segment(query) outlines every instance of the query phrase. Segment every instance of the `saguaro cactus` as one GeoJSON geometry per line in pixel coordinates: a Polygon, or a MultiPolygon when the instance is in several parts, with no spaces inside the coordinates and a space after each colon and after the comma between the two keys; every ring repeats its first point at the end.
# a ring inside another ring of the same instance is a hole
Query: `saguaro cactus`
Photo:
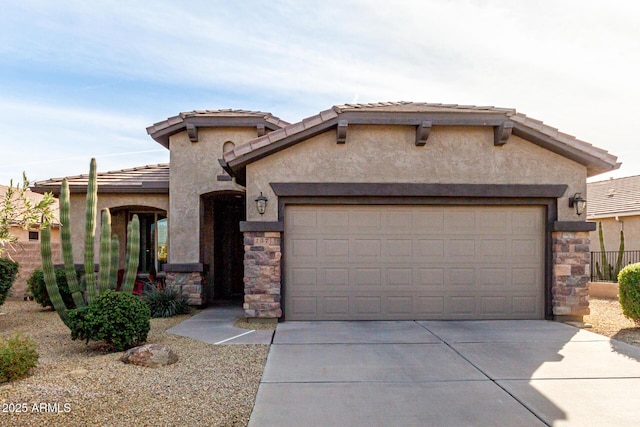
{"type": "Polygon", "coordinates": [[[135,280],[139,262],[140,242],[140,234],[139,219],[137,215],[133,215],[132,219],[127,226],[127,249],[126,253],[127,261],[126,269],[122,285],[121,286],[121,290],[125,292],[132,292],[133,290],[135,280]]]}
{"type": "Polygon", "coordinates": [[[117,286],[117,278],[119,266],[119,240],[117,235],[112,235],[111,242],[111,254],[110,261],[111,259],[110,271],[110,277],[109,279],[110,289],[115,290],[117,286]]]}
{"type": "Polygon", "coordinates": [[[109,209],[103,209],[102,212],[101,231],[100,238],[100,258],[98,282],[98,288],[100,294],[111,288],[109,281],[111,276],[110,272],[111,266],[111,217],[109,209]]]}
{"type": "Polygon", "coordinates": [[[97,294],[96,285],[96,280],[94,270],[94,249],[96,213],[97,209],[97,168],[95,159],[92,158],[90,164],[90,171],[87,189],[86,202],[84,254],[84,259],[85,273],[87,288],[86,292],[87,298],[89,304],[97,294]]]}
{"type": "MultiPolygon", "coordinates": [[[[75,273],[71,240],[69,188],[66,179],[62,183],[60,203],[62,230],[62,246],[65,265],[65,272],[76,306],[80,307],[89,304],[98,294],[115,287],[119,260],[119,242],[116,236],[111,236],[111,217],[108,209],[103,210],[102,214],[99,280],[96,282],[94,263],[94,248],[97,200],[97,185],[96,162],[92,158],[87,191],[84,257],[86,290],[84,297],[80,290],[75,273]]],[[[46,225],[42,232],[41,245],[42,264],[47,291],[54,307],[65,324],[68,324],[69,318],[57,285],[52,257],[50,233],[50,225],[46,225]]],[[[138,265],[140,238],[138,217],[134,215],[133,219],[128,223],[127,266],[127,273],[130,284],[123,286],[122,291],[131,292],[137,271],[138,265]]]]}
{"type": "Polygon", "coordinates": [[[51,228],[48,223],[41,231],[41,251],[43,274],[48,295],[55,309],[61,318],[65,325],[69,325],[69,318],[66,311],[66,307],[58,288],[54,268],[52,257],[51,242],[51,228]]]}
{"type": "Polygon", "coordinates": [[[80,289],[75,269],[71,240],[70,219],[70,193],[67,178],[62,181],[59,205],[60,205],[61,238],[62,244],[62,251],[65,268],[65,273],[71,294],[76,307],[80,307],[86,305],[84,298],[80,289]]]}

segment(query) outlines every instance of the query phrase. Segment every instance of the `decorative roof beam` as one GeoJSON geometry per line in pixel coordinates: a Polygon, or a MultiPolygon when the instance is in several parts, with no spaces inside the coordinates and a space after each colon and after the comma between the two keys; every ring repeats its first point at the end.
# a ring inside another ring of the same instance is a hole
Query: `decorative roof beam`
{"type": "Polygon", "coordinates": [[[415,145],[418,146],[424,146],[426,143],[430,133],[432,125],[432,121],[424,121],[417,126],[416,134],[416,138],[415,145]]]}
{"type": "Polygon", "coordinates": [[[266,132],[264,124],[257,124],[256,126],[257,132],[257,136],[259,137],[264,136],[266,132]]]}
{"type": "Polygon", "coordinates": [[[346,120],[340,120],[338,121],[337,132],[337,144],[345,144],[347,135],[348,121],[346,120]]]}
{"type": "Polygon", "coordinates": [[[186,124],[186,128],[189,138],[191,142],[198,142],[198,127],[193,124],[186,124]]]}
{"type": "Polygon", "coordinates": [[[508,140],[512,133],[513,127],[513,122],[509,121],[505,121],[498,126],[494,126],[494,146],[502,146],[506,144],[508,140]]]}

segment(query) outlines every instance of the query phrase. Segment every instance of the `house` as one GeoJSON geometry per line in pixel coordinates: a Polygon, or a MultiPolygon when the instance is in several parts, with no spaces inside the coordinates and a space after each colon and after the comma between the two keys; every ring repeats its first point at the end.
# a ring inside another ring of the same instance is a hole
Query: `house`
{"type": "MultiPolygon", "coordinates": [[[[620,243],[620,231],[624,231],[625,243],[625,250],[632,251],[640,251],[640,175],[622,178],[591,182],[587,184],[588,203],[587,208],[587,220],[602,224],[602,228],[606,251],[617,251],[620,243]]],[[[590,232],[591,246],[591,251],[601,251],[598,230],[590,232]]]]}
{"type": "MultiPolygon", "coordinates": [[[[219,298],[242,297],[247,317],[272,320],[467,319],[540,319],[579,320],[588,313],[589,233],[595,226],[576,212],[575,197],[586,193],[586,178],[618,168],[615,156],[511,109],[404,102],[338,105],[292,125],[268,113],[240,110],[207,110],[182,113],[146,128],[151,137],[170,151],[170,165],[158,165],[99,174],[99,206],[112,208],[116,233],[124,234],[124,221],[135,212],[148,215],[142,226],[146,267],[165,270],[167,283],[180,287],[194,304],[208,304],[219,298]]],[[[83,229],[81,197],[86,190],[86,176],[70,178],[75,231],[83,229]]],[[[60,179],[35,183],[36,191],[56,190],[60,179]]]]}
{"type": "MultiPolygon", "coordinates": [[[[40,235],[39,224],[35,224],[32,228],[25,230],[17,224],[10,227],[10,233],[17,238],[17,241],[5,247],[6,251],[4,255],[19,263],[18,275],[12,287],[9,299],[17,300],[26,297],[27,281],[35,269],[40,268],[41,264],[40,247],[40,235]]],[[[51,207],[54,217],[51,236],[53,260],[58,261],[60,256],[60,234],[58,204],[56,199],[51,207]]],[[[28,190],[25,195],[34,206],[42,200],[42,195],[28,190]]],[[[0,200],[4,200],[9,187],[0,185],[0,200]]]]}

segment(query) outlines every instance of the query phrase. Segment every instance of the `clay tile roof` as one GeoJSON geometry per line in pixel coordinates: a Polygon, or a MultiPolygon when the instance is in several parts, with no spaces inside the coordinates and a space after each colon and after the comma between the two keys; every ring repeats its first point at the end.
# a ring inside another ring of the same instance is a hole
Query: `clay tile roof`
{"type": "Polygon", "coordinates": [[[618,168],[617,158],[605,151],[545,124],[541,121],[527,117],[511,108],[502,108],[491,106],[482,106],[400,101],[398,102],[385,102],[338,105],[307,118],[298,123],[287,126],[260,138],[268,138],[268,145],[263,139],[250,141],[224,154],[224,159],[231,169],[241,168],[250,162],[326,130],[331,126],[336,126],[341,115],[362,114],[361,123],[366,123],[366,115],[378,113],[421,114],[454,118],[446,124],[456,124],[456,120],[463,122],[462,116],[477,117],[481,116],[492,122],[498,120],[514,122],[514,134],[587,166],[587,176],[592,176],[618,168]]]}
{"type": "Polygon", "coordinates": [[[231,123],[239,123],[250,126],[262,123],[272,130],[282,128],[290,124],[289,123],[267,112],[255,111],[236,109],[218,109],[216,110],[195,110],[188,112],[182,112],[177,115],[156,123],[146,128],[147,133],[155,140],[168,148],[168,140],[169,136],[184,130],[188,122],[192,122],[204,126],[219,126],[234,125],[231,123]]]}
{"type": "Polygon", "coordinates": [[[635,215],[640,215],[640,176],[631,176],[622,178],[593,182],[587,184],[587,219],[593,219],[607,217],[635,215]]]}
{"type": "Polygon", "coordinates": [[[464,111],[464,110],[477,112],[480,111],[495,112],[509,114],[514,114],[516,110],[505,108],[498,108],[491,106],[460,105],[456,104],[445,104],[437,103],[415,102],[400,101],[398,102],[382,102],[362,104],[347,104],[334,107],[340,112],[349,111],[371,111],[428,112],[464,111]]]}
{"type": "MultiPolygon", "coordinates": [[[[115,171],[101,172],[97,173],[98,191],[104,193],[168,193],[169,189],[169,164],[157,164],[137,167],[115,171]]],[[[59,196],[61,183],[64,178],[50,178],[52,179],[34,182],[32,186],[32,190],[39,193],[51,192],[59,196]]],[[[70,192],[86,192],[88,180],[88,173],[83,175],[71,176],[67,178],[69,184],[70,192]]]]}

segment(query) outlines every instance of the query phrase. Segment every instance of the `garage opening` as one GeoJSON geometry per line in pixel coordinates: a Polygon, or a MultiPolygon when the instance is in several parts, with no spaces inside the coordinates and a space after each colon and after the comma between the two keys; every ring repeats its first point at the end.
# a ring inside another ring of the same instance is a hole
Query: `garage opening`
{"type": "Polygon", "coordinates": [[[544,229],[545,208],[541,206],[460,206],[288,205],[285,209],[285,314],[288,320],[524,319],[544,319],[544,229]]]}

